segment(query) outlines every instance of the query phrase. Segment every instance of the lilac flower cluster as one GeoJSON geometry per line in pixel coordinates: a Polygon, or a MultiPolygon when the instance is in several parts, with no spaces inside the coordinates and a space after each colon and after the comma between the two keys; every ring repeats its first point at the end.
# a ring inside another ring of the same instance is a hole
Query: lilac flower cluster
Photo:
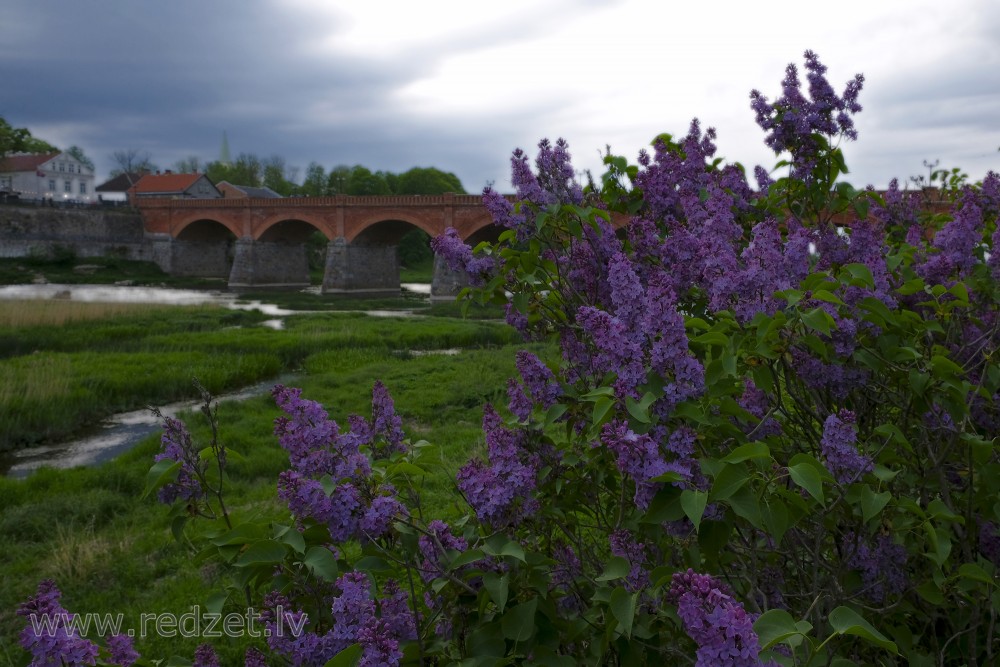
{"type": "Polygon", "coordinates": [[[619,529],[609,535],[610,550],[613,555],[628,560],[630,565],[630,570],[625,579],[625,588],[631,592],[639,591],[649,586],[650,582],[647,562],[651,555],[651,548],[643,541],[637,540],[629,530],[619,529]]]}
{"type": "Polygon", "coordinates": [[[361,665],[398,665],[402,657],[400,642],[416,640],[416,623],[405,596],[394,581],[387,582],[384,591],[385,595],[377,605],[368,576],[359,572],[349,572],[340,577],[335,584],[340,593],[332,599],[330,607],[332,618],[330,629],[320,635],[315,629],[294,634],[293,629],[303,627],[308,620],[301,611],[289,611],[292,607],[290,601],[280,593],[271,593],[265,599],[265,608],[261,615],[271,650],[285,658],[295,666],[323,665],[332,657],[352,644],[358,643],[362,648],[361,665]],[[279,608],[283,618],[277,618],[279,608]]]}
{"type": "Polygon", "coordinates": [[[418,544],[422,557],[420,572],[422,578],[425,582],[429,582],[444,573],[449,560],[448,551],[465,551],[468,547],[468,543],[464,538],[453,535],[450,528],[445,522],[438,520],[433,520],[426,527],[427,532],[419,538],[418,544]]]}
{"type": "Polygon", "coordinates": [[[77,634],[70,624],[75,615],[69,613],[60,604],[61,593],[52,580],[44,580],[38,586],[36,594],[20,605],[16,614],[26,618],[30,621],[20,635],[21,646],[32,654],[31,666],[40,667],[67,665],[95,665],[99,650],[97,645],[77,634]]]}
{"type": "Polygon", "coordinates": [[[130,667],[142,656],[135,650],[132,637],[120,634],[116,634],[108,637],[106,641],[110,656],[110,663],[122,667],[130,667]]]}
{"type": "Polygon", "coordinates": [[[666,599],[677,605],[677,611],[686,632],[697,644],[696,667],[757,667],[761,665],[759,639],[753,629],[754,617],[746,612],[742,604],[734,598],[726,586],[718,582],[710,575],[697,574],[691,568],[685,572],[678,572],[673,575],[671,587],[666,599]]]}
{"type": "Polygon", "coordinates": [[[744,383],[744,392],[738,400],[738,404],[758,421],[746,425],[744,429],[750,437],[750,442],[781,434],[782,430],[781,424],[774,418],[769,416],[770,406],[767,394],[756,386],[750,378],[745,378],[744,383]]]}
{"type": "Polygon", "coordinates": [[[862,475],[873,470],[873,462],[871,458],[860,453],[857,447],[857,430],[855,426],[855,416],[853,412],[842,409],[836,414],[831,414],[824,423],[821,441],[821,453],[829,469],[839,484],[846,484],[855,481],[862,475]]]}
{"type": "Polygon", "coordinates": [[[976,250],[982,242],[983,211],[974,193],[966,188],[952,218],[933,238],[931,251],[915,268],[928,284],[942,284],[949,285],[951,280],[956,279],[960,280],[966,277],[979,260],[976,250]]]}
{"type": "Polygon", "coordinates": [[[193,667],[220,667],[219,659],[214,649],[211,645],[203,643],[198,646],[195,653],[193,661],[193,667]]]}
{"type": "Polygon", "coordinates": [[[495,269],[495,263],[492,257],[486,256],[474,256],[472,248],[462,240],[454,228],[448,227],[443,234],[432,239],[431,244],[434,253],[444,259],[450,269],[463,274],[467,277],[471,285],[482,285],[485,279],[495,269]]]}
{"type": "Polygon", "coordinates": [[[751,91],[751,106],[756,115],[756,122],[767,134],[764,142],[777,154],[788,151],[792,154],[792,177],[809,181],[822,145],[814,139],[814,133],[832,138],[840,135],[854,141],[858,136],[851,116],[863,110],[857,99],[865,79],[860,73],[848,82],[841,96],[836,94],[825,76],[826,68],[811,50],[804,53],[809,87],[809,99],[803,94],[797,68],[791,63],[786,68],[786,75],[782,82],[782,95],[772,104],[757,90],[751,91]]]}
{"type": "Polygon", "coordinates": [[[476,459],[469,462],[460,469],[457,475],[458,487],[481,521],[495,527],[518,524],[537,510],[539,504],[532,496],[540,463],[540,456],[529,448],[530,431],[507,429],[493,407],[487,404],[484,409],[483,426],[488,452],[488,464],[476,459]]]}
{"type": "Polygon", "coordinates": [[[536,403],[543,409],[551,407],[562,394],[562,389],[551,370],[535,355],[525,350],[519,350],[516,356],[516,365],[523,380],[523,386],[511,378],[508,382],[509,409],[520,421],[527,421],[536,403]]]}
{"type": "Polygon", "coordinates": [[[844,562],[850,568],[860,572],[862,579],[861,593],[872,602],[880,604],[904,591],[908,585],[906,565],[907,561],[907,551],[903,545],[895,543],[890,534],[880,534],[872,540],[865,539],[849,531],[844,536],[843,546],[845,555],[844,562]]]}
{"type": "Polygon", "coordinates": [[[978,545],[979,553],[996,566],[1000,566],[1000,534],[995,523],[979,519],[977,525],[979,530],[978,537],[978,545]]]}
{"type": "Polygon", "coordinates": [[[245,652],[244,663],[244,667],[267,667],[267,663],[266,656],[256,648],[252,647],[245,652]]]}
{"type": "MultiPolygon", "coordinates": [[[[679,484],[686,486],[693,480],[698,463],[692,458],[695,433],[685,427],[678,428],[666,441],[667,449],[675,454],[674,459],[668,462],[660,448],[657,438],[650,434],[637,434],[631,430],[626,422],[616,420],[604,425],[600,440],[615,456],[618,469],[624,475],[631,477],[635,485],[634,502],[639,509],[646,510],[662,483],[652,481],[667,472],[676,472],[680,478],[679,484]]],[[[659,430],[656,435],[663,436],[659,430]]]]}
{"type": "Polygon", "coordinates": [[[373,423],[353,416],[351,431],[343,433],[319,403],[302,399],[300,389],[275,386],[273,393],[276,403],[288,415],[275,420],[275,431],[283,448],[288,451],[292,468],[279,475],[278,496],[287,503],[300,526],[306,518],[326,525],[333,540],[340,542],[351,539],[377,539],[387,532],[394,518],[407,512],[389,484],[375,485],[370,478],[371,464],[362,447],[371,445],[376,436],[384,438],[388,452],[403,447],[403,433],[390,396],[383,385],[376,383],[373,393],[373,423]],[[330,491],[316,478],[328,475],[334,482],[330,491]]]}
{"type": "Polygon", "coordinates": [[[164,485],[158,492],[160,503],[171,504],[178,500],[185,501],[194,501],[204,496],[204,490],[200,482],[201,464],[198,453],[186,426],[182,421],[164,416],[163,425],[164,432],[161,437],[161,452],[154,457],[155,462],[167,460],[175,461],[181,464],[177,476],[173,482],[164,485]]]}

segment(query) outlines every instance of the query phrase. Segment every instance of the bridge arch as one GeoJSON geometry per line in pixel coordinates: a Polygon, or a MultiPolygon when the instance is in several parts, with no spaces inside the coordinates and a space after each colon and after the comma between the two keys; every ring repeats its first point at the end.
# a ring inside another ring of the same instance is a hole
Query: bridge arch
{"type": "Polygon", "coordinates": [[[170,235],[180,240],[217,240],[213,238],[197,238],[203,236],[216,237],[220,234],[218,227],[222,227],[235,237],[240,237],[240,227],[225,216],[220,216],[216,218],[206,216],[202,214],[189,216],[172,225],[170,235]]]}
{"type": "Polygon", "coordinates": [[[443,228],[439,221],[430,222],[423,216],[400,211],[394,211],[390,213],[381,212],[369,215],[354,221],[350,226],[350,230],[345,230],[345,239],[350,243],[360,242],[369,245],[375,243],[392,245],[411,229],[415,227],[433,237],[441,232],[443,228]]]}
{"type": "Polygon", "coordinates": [[[274,239],[278,237],[286,238],[291,235],[297,237],[303,235],[307,237],[315,231],[321,232],[329,240],[335,237],[328,223],[320,217],[297,212],[293,214],[283,213],[270,216],[254,228],[254,240],[263,240],[274,239]],[[307,225],[309,231],[305,231],[307,225]]]}

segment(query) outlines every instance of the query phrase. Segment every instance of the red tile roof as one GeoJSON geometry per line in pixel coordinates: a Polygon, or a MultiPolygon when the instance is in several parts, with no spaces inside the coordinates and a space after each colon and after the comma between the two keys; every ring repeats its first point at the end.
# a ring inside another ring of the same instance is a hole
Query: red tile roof
{"type": "Polygon", "coordinates": [[[165,193],[182,193],[202,177],[202,174],[146,174],[133,186],[132,191],[138,194],[165,193]]]}
{"type": "Polygon", "coordinates": [[[60,155],[59,151],[54,153],[13,155],[9,156],[0,162],[0,173],[36,171],[40,165],[60,155]]]}

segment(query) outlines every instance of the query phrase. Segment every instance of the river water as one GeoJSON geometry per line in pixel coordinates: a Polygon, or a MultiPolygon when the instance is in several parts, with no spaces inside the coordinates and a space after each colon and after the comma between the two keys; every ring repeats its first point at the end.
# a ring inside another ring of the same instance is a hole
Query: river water
{"type": "MultiPolygon", "coordinates": [[[[113,459],[150,435],[160,430],[160,421],[148,408],[110,416],[97,428],[74,440],[18,450],[0,455],[0,475],[23,478],[40,467],[68,468],[84,465],[92,465],[113,459]]],[[[282,317],[303,313],[259,301],[237,302],[238,296],[228,292],[128,286],[35,284],[0,286],[0,301],[54,299],[87,302],[142,303],[176,305],[217,304],[240,310],[258,310],[277,319],[265,321],[262,325],[277,329],[284,327],[282,317]]],[[[236,392],[218,396],[217,400],[243,400],[266,393],[277,383],[288,384],[296,376],[288,376],[241,389],[236,392]]],[[[158,407],[165,416],[175,416],[178,412],[196,409],[202,401],[188,401],[158,407]]],[[[420,294],[430,294],[430,284],[402,284],[404,289],[420,294]]],[[[373,316],[411,316],[411,311],[362,311],[373,316]]]]}

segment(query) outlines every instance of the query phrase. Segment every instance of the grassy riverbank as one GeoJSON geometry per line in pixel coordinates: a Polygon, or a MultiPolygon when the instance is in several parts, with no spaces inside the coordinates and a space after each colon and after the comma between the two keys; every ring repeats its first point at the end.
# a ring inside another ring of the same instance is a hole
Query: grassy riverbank
{"type": "Polygon", "coordinates": [[[120,306],[105,317],[93,317],[100,307],[88,308],[69,302],[38,303],[9,301],[0,304],[0,399],[0,451],[64,437],[113,413],[197,396],[190,382],[196,376],[211,392],[220,393],[301,369],[311,355],[333,350],[374,349],[386,352],[500,345],[515,341],[511,330],[502,324],[441,317],[398,318],[339,313],[305,314],[286,317],[282,332],[260,325],[267,317],[256,311],[236,311],[211,306],[160,308],[138,305],[131,308],[120,306]]]}
{"type": "MultiPolygon", "coordinates": [[[[519,341],[504,324],[444,318],[378,318],[340,312],[289,316],[284,332],[261,327],[262,314],[211,308],[128,308],[100,314],[87,308],[61,320],[53,311],[32,315],[0,302],[0,374],[18,379],[20,389],[0,396],[1,434],[20,428],[21,442],[38,438],[30,428],[46,428],[50,422],[76,423],[129,406],[195,395],[189,377],[196,376],[214,391],[291,369],[299,370],[305,397],[323,402],[340,424],[351,413],[370,414],[370,390],[375,379],[382,379],[392,394],[408,435],[440,446],[440,474],[428,482],[430,510],[454,514],[453,472],[482,446],[480,424],[483,402],[506,403],[505,378],[514,374],[513,359],[519,341]],[[459,354],[413,354],[460,348],[459,354]],[[59,384],[59,395],[44,388],[45,383],[59,384]],[[34,416],[11,416],[23,410],[34,416]]],[[[63,605],[75,612],[123,613],[126,624],[137,624],[141,613],[184,613],[222,584],[220,572],[200,565],[171,535],[165,509],[153,499],[139,500],[148,468],[159,443],[152,437],[121,458],[99,467],[61,471],[43,470],[24,480],[0,479],[0,568],[0,666],[20,665],[24,659],[15,641],[24,621],[13,612],[43,578],[53,577],[64,592],[63,605]]],[[[268,396],[241,403],[225,403],[220,410],[222,439],[246,458],[231,464],[232,492],[228,503],[237,519],[253,515],[287,521],[287,511],[275,497],[276,476],[288,463],[272,432],[277,410],[268,396]]],[[[192,654],[196,640],[149,637],[136,643],[151,655],[192,654]]],[[[196,416],[189,419],[196,439],[205,442],[209,434],[196,416]]],[[[242,654],[235,645],[226,665],[242,654]]]]}

